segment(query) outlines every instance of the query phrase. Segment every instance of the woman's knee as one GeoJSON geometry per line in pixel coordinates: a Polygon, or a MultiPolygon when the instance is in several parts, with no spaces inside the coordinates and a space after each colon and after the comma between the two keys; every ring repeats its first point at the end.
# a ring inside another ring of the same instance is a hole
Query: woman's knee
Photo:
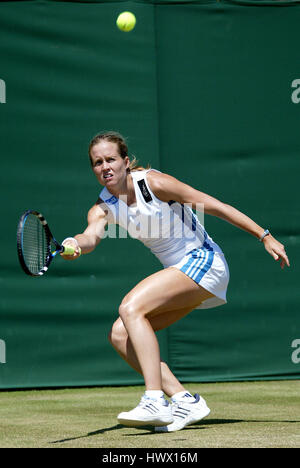
{"type": "Polygon", "coordinates": [[[118,319],[113,325],[108,336],[108,339],[112,346],[119,349],[126,340],[127,340],[128,336],[125,328],[123,323],[121,319],[118,319]]]}
{"type": "Polygon", "coordinates": [[[119,315],[124,324],[125,323],[130,320],[134,319],[140,316],[140,312],[138,308],[133,302],[134,301],[123,301],[119,307],[119,315]]]}

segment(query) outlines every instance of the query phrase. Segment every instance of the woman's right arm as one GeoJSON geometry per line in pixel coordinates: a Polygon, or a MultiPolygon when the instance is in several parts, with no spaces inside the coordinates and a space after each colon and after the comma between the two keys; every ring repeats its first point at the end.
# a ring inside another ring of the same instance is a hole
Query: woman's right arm
{"type": "Polygon", "coordinates": [[[106,216],[107,214],[100,205],[101,204],[97,203],[88,211],[88,224],[86,228],[83,233],[75,235],[73,238],[66,238],[62,245],[69,245],[75,247],[75,253],[72,255],[62,255],[63,258],[67,260],[74,260],[80,256],[80,254],[86,254],[92,252],[95,248],[100,242],[103,236],[107,222],[106,216]]]}

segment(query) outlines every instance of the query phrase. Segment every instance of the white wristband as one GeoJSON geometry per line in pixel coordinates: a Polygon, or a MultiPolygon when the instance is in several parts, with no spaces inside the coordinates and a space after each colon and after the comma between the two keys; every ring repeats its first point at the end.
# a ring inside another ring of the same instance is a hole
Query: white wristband
{"type": "Polygon", "coordinates": [[[62,244],[63,246],[65,242],[71,240],[69,241],[74,241],[76,243],[76,247],[79,247],[78,241],[74,238],[72,237],[67,237],[67,238],[63,240],[62,244]]]}
{"type": "Polygon", "coordinates": [[[76,239],[72,237],[69,237],[65,239],[64,240],[62,243],[63,247],[64,245],[64,243],[68,241],[72,241],[72,242],[74,241],[76,245],[76,247],[78,251],[78,255],[81,256],[81,249],[79,245],[77,240],[76,239]]]}
{"type": "Polygon", "coordinates": [[[266,229],[260,238],[259,241],[262,242],[262,241],[266,236],[270,234],[269,230],[267,229],[266,229]]]}

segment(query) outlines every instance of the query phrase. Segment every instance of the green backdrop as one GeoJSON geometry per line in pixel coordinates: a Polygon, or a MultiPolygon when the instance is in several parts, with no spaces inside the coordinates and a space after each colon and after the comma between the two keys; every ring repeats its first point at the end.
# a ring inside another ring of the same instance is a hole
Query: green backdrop
{"type": "Polygon", "coordinates": [[[44,213],[58,240],[80,232],[85,228],[87,210],[95,201],[101,188],[91,172],[87,155],[88,142],[99,131],[113,129],[127,136],[130,150],[143,163],[164,171],[236,207],[270,230],[285,245],[291,261],[291,268],[282,271],[256,239],[218,219],[206,216],[205,227],[226,254],[231,274],[227,305],[205,311],[195,311],[177,324],[158,334],[163,357],[182,381],[215,381],[253,379],[300,378],[300,366],[297,351],[291,344],[300,338],[299,301],[299,244],[300,224],[298,207],[300,158],[299,127],[300,105],[294,80],[299,79],[300,2],[270,2],[156,1],[127,2],[96,1],[68,2],[42,1],[0,2],[0,79],[6,83],[5,100],[0,98],[1,184],[0,365],[0,388],[142,384],[142,379],[122,361],[108,343],[107,337],[122,298],[139,280],[162,267],[143,245],[132,239],[106,239],[94,253],[72,263],[57,259],[45,277],[35,279],[25,276],[19,267],[16,251],[16,226],[18,218],[26,208],[37,209],[44,213]],[[116,16],[125,9],[134,12],[137,18],[136,28],[130,34],[119,31],[115,25],[116,16]]]}

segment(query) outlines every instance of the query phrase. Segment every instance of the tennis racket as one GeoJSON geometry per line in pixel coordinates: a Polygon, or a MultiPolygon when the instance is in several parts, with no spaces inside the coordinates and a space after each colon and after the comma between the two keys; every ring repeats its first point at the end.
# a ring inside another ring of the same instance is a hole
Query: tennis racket
{"type": "Polygon", "coordinates": [[[19,259],[21,266],[25,273],[31,276],[41,276],[46,273],[54,257],[59,253],[64,253],[67,255],[73,255],[75,250],[73,247],[60,245],[53,236],[46,220],[42,214],[34,210],[27,210],[21,216],[18,224],[17,233],[17,250],[19,259]]]}

